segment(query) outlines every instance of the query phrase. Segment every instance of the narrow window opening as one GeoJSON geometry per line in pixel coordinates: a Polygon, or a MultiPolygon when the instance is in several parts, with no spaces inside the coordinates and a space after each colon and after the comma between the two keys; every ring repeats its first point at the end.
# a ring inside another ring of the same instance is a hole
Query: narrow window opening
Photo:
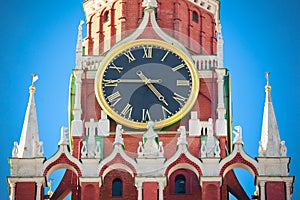
{"type": "Polygon", "coordinates": [[[193,11],[192,14],[192,20],[197,23],[198,23],[198,13],[195,11],[193,11]]]}
{"type": "Polygon", "coordinates": [[[118,179],[114,179],[112,183],[112,196],[114,197],[118,197],[122,196],[122,180],[118,179]]]}
{"type": "Polygon", "coordinates": [[[185,194],[186,192],[186,179],[184,175],[180,174],[176,176],[175,179],[175,193],[178,194],[185,194]]]}
{"type": "Polygon", "coordinates": [[[109,11],[106,11],[104,14],[104,21],[106,22],[110,20],[110,16],[109,11]]]}

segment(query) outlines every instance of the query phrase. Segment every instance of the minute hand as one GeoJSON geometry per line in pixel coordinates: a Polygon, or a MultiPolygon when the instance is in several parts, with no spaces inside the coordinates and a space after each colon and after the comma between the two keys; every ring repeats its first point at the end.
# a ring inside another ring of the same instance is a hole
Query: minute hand
{"type": "MultiPolygon", "coordinates": [[[[104,80],[104,82],[109,84],[124,83],[144,83],[144,81],[139,79],[114,79],[116,80],[112,79],[107,79],[109,80],[104,80]]],[[[158,80],[149,80],[151,84],[152,83],[162,83],[162,80],[160,79],[156,79],[158,80]]]]}
{"type": "Polygon", "coordinates": [[[151,91],[155,94],[159,101],[162,101],[167,107],[168,105],[168,104],[165,99],[163,95],[153,86],[151,79],[149,79],[141,72],[143,71],[139,71],[136,73],[143,82],[148,86],[151,91]]]}

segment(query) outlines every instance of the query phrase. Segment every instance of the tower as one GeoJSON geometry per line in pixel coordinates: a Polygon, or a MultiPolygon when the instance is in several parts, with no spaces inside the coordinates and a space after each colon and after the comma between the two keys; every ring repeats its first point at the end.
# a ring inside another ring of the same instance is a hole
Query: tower
{"type": "MultiPolygon", "coordinates": [[[[288,176],[287,169],[289,160],[281,153],[282,174],[269,174],[268,163],[270,154],[264,154],[257,161],[247,155],[243,150],[242,129],[236,126],[236,139],[231,143],[229,76],[223,65],[223,43],[219,13],[219,1],[183,1],[129,0],[99,1],[86,0],[83,4],[86,16],[87,34],[82,43],[82,22],[79,26],[76,53],[76,65],[71,77],[70,106],[70,129],[62,128],[58,152],[41,164],[35,176],[43,178],[39,186],[34,185],[35,179],[28,181],[36,191],[43,191],[52,172],[60,168],[67,168],[66,172],[61,183],[51,196],[52,199],[59,199],[71,192],[73,199],[110,199],[116,197],[124,199],[170,199],[177,198],[226,199],[230,188],[238,198],[247,199],[245,192],[241,189],[232,169],[236,167],[247,168],[257,179],[256,185],[260,188],[260,197],[274,185],[280,189],[281,193],[288,197],[294,179],[288,176]],[[70,141],[66,138],[69,133],[70,141]]],[[[15,181],[16,187],[11,183],[11,192],[18,198],[21,182],[15,181]]],[[[24,175],[18,171],[7,178],[9,182],[24,175]]],[[[39,193],[31,193],[30,199],[34,198],[39,199],[39,193]]],[[[272,144],[261,146],[264,152],[272,144]]],[[[274,163],[278,163],[278,158],[271,158],[274,163]]],[[[266,120],[276,115],[266,115],[266,120]]],[[[269,143],[262,139],[262,144],[269,143]]],[[[28,158],[33,161],[34,155],[28,158]]],[[[12,168],[17,165],[11,162],[12,168]]]]}

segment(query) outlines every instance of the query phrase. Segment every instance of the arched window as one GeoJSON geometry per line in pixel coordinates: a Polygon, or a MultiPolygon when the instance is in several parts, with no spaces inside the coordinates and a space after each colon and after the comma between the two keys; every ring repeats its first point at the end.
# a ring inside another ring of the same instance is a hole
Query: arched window
{"type": "Polygon", "coordinates": [[[178,194],[182,194],[186,193],[186,179],[184,175],[180,174],[176,176],[175,179],[175,193],[178,194]]]}
{"type": "Polygon", "coordinates": [[[192,14],[192,20],[197,23],[198,23],[198,13],[195,11],[193,11],[192,14]]]}
{"type": "Polygon", "coordinates": [[[112,183],[112,196],[115,197],[122,196],[122,180],[117,178],[118,179],[114,179],[112,183]]]}
{"type": "Polygon", "coordinates": [[[104,20],[105,22],[109,21],[110,17],[109,11],[106,11],[104,14],[104,20]]]}

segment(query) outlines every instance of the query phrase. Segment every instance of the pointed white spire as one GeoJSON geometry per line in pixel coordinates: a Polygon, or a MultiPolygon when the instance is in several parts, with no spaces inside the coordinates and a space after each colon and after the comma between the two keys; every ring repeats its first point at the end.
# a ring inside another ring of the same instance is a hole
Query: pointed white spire
{"type": "Polygon", "coordinates": [[[274,110],[271,98],[270,90],[271,92],[271,87],[269,83],[269,72],[267,72],[266,75],[267,83],[265,87],[266,96],[265,99],[264,110],[262,128],[261,138],[259,150],[259,156],[270,157],[280,157],[281,155],[281,142],[278,128],[277,124],[274,110]]]}
{"type": "Polygon", "coordinates": [[[224,68],[224,61],[223,63],[224,57],[224,42],[222,34],[222,26],[220,22],[219,22],[217,26],[217,52],[218,64],[218,68],[224,68]]]}
{"type": "Polygon", "coordinates": [[[78,35],[76,49],[76,69],[80,69],[81,68],[82,54],[82,25],[85,23],[83,22],[85,21],[81,20],[79,25],[78,28],[78,35]]]}
{"type": "Polygon", "coordinates": [[[42,142],[39,141],[38,128],[36,110],[34,95],[36,89],[34,85],[34,82],[38,79],[36,74],[32,74],[32,84],[29,89],[30,96],[26,112],[21,135],[20,142],[17,148],[17,152],[13,157],[23,158],[27,158],[42,157],[43,155],[43,151],[42,142]]]}

